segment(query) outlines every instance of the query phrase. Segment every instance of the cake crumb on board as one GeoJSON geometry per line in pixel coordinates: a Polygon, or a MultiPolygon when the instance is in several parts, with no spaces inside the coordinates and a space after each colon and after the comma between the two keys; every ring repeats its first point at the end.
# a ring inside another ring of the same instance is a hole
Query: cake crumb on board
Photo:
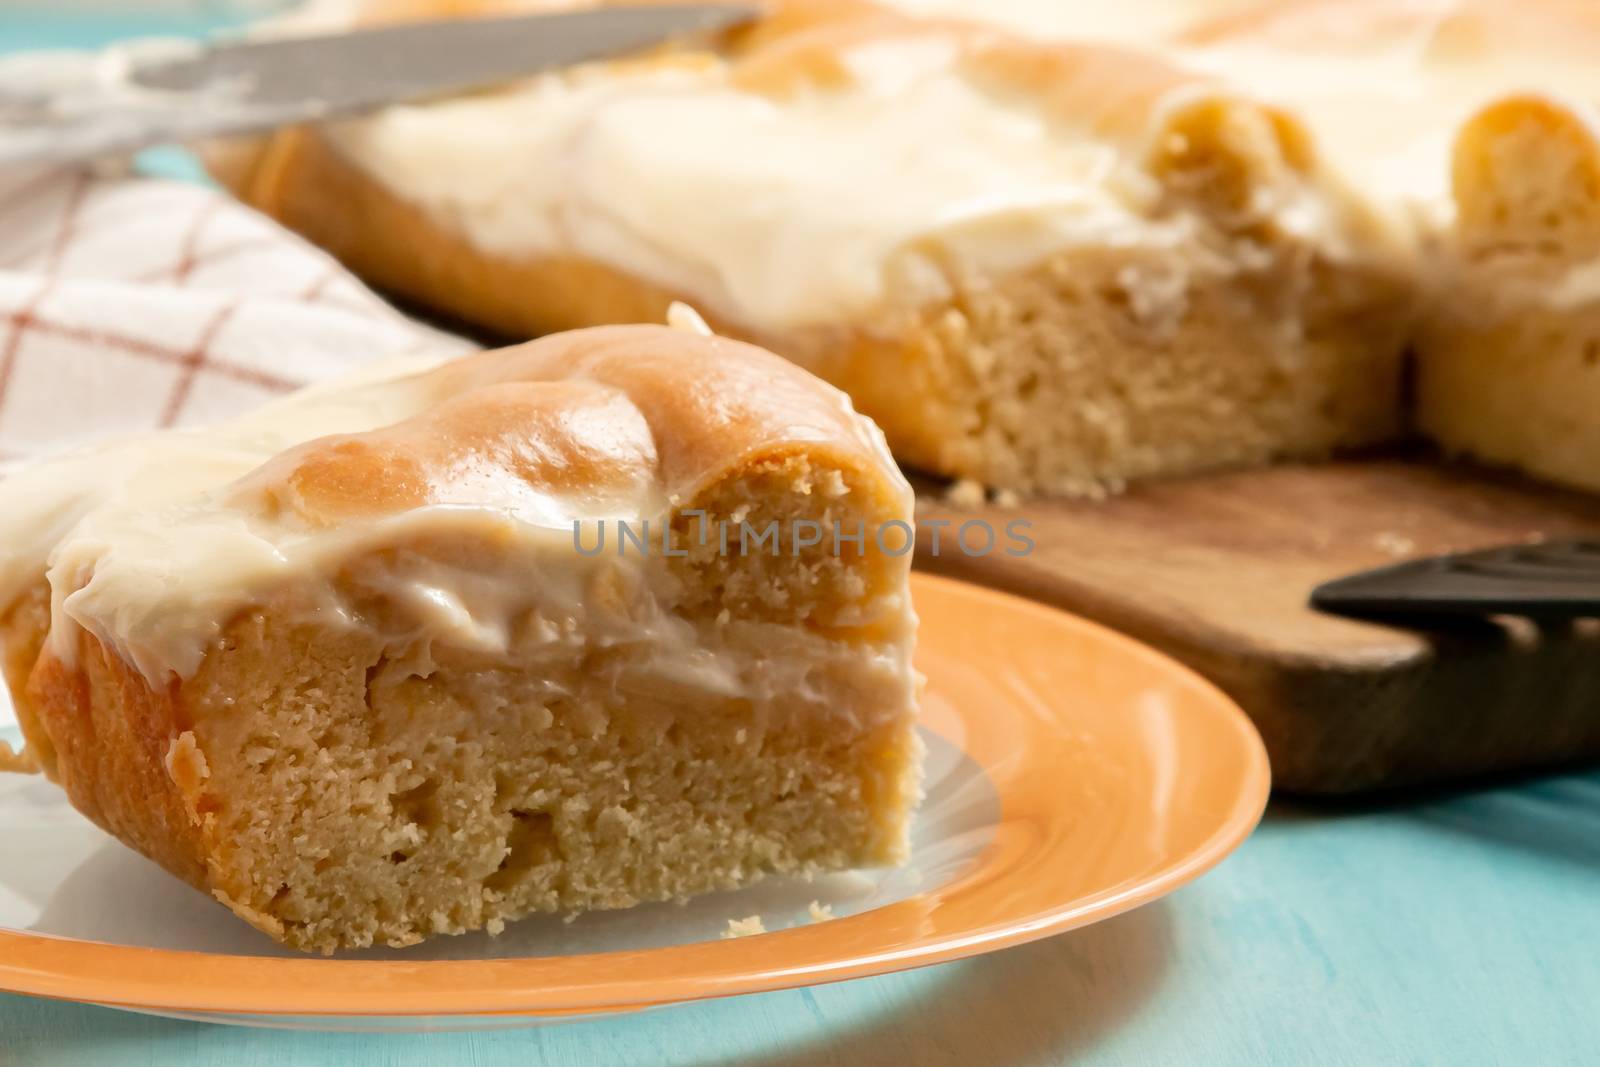
{"type": "Polygon", "coordinates": [[[761,917],[758,913],[742,919],[730,918],[727,922],[727,927],[720,936],[724,939],[737,938],[767,933],[761,917]]]}

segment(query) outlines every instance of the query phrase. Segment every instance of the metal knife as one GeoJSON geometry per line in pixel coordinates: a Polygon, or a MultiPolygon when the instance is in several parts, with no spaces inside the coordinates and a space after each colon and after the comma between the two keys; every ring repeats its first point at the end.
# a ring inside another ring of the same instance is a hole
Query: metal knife
{"type": "Polygon", "coordinates": [[[679,36],[731,28],[758,16],[754,4],[705,3],[606,8],[534,15],[393,25],[318,36],[239,40],[208,44],[164,41],[166,48],[117,48],[99,53],[24,53],[0,59],[0,163],[82,159],[199,137],[255,132],[284,125],[356,114],[387,104],[479,89],[576,62],[624,54],[679,36]]]}

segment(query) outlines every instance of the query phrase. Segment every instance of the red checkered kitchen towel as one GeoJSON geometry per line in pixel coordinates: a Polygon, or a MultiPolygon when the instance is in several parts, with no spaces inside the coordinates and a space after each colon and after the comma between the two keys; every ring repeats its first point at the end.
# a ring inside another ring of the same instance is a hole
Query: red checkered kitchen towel
{"type": "MultiPolygon", "coordinates": [[[[178,181],[107,175],[79,168],[0,169],[0,468],[102,438],[161,427],[214,421],[251,408],[272,395],[351,370],[364,362],[410,352],[465,350],[469,345],[408,319],[365,288],[330,257],[215,189],[178,181]]],[[[0,695],[0,728],[11,722],[10,707],[0,695]]]]}

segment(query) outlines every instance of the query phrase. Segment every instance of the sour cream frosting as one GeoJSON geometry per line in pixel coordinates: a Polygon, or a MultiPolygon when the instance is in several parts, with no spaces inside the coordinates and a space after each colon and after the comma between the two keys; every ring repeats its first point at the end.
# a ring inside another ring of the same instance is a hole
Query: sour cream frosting
{"type": "Polygon", "coordinates": [[[734,62],[706,54],[701,62],[596,66],[542,77],[510,90],[386,111],[375,117],[332,126],[328,136],[349,158],[402,197],[420,205],[488,251],[515,257],[575,255],[610,264],[689,296],[723,316],[772,330],[833,322],[888,304],[915,304],[948,294],[940,263],[951,256],[982,270],[1028,266],[1050,251],[1072,243],[1173,245],[1182,233],[1147,218],[1159,187],[1112,140],[1073,126],[1026,94],[978,79],[962,66],[958,35],[928,31],[842,46],[843,82],[776,93],[748,88],[734,62]]]}
{"type": "MultiPolygon", "coordinates": [[[[170,431],[74,453],[19,472],[0,483],[0,601],[9,604],[47,576],[51,595],[51,650],[69,662],[85,629],[156,684],[192,675],[231,619],[250,607],[290,612],[323,625],[364,626],[395,644],[394,658],[426,663],[438,645],[495,656],[590,646],[633,648],[659,673],[722,692],[799,683],[749,656],[709,654],[695,625],[673,614],[676,581],[651,554],[576,552],[575,523],[591,544],[598,521],[660,524],[671,509],[750,455],[812,448],[871,479],[904,518],[910,514],[910,492],[872,423],[855,414],[844,395],[767,352],[700,333],[691,315],[679,313],[680,328],[618,327],[572,333],[426,368],[411,360],[287,397],[241,419],[207,430],[170,431]]],[[[860,649],[899,672],[910,645],[860,649]]],[[[913,618],[905,603],[880,605],[902,619],[905,638],[913,618]]]]}

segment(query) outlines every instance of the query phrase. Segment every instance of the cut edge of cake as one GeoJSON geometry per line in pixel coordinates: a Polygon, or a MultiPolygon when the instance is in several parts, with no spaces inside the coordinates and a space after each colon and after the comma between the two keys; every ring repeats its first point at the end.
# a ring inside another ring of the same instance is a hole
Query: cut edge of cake
{"type": "Polygon", "coordinates": [[[1540,95],[1516,94],[1487,105],[1463,126],[1454,145],[1452,176],[1456,218],[1433,251],[1437,285],[1416,344],[1416,420],[1421,431],[1447,451],[1579,488],[1600,492],[1600,121],[1592,108],[1540,95]]]}

